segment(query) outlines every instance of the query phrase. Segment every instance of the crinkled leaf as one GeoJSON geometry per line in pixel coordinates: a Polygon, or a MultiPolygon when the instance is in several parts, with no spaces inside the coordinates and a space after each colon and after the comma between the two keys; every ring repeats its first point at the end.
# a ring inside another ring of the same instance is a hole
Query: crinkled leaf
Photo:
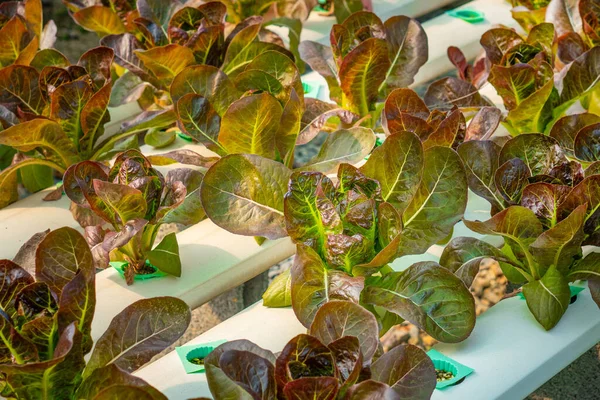
{"type": "Polygon", "coordinates": [[[47,283],[56,294],[60,295],[64,287],[74,278],[78,271],[85,273],[95,273],[92,257],[88,245],[82,235],[72,228],[64,227],[53,231],[47,234],[38,246],[36,253],[36,280],[47,283]]]}
{"type": "Polygon", "coordinates": [[[429,398],[435,389],[436,375],[433,363],[424,351],[413,345],[399,345],[377,359],[373,364],[371,368],[373,379],[388,385],[403,399],[415,399],[429,398]]]}
{"type": "Polygon", "coordinates": [[[451,343],[460,342],[469,336],[475,324],[475,311],[473,297],[462,281],[448,270],[433,262],[419,262],[402,272],[395,272],[385,275],[381,281],[373,285],[366,286],[361,297],[361,301],[367,304],[379,306],[398,315],[416,325],[438,340],[451,343]]]}
{"type": "Polygon", "coordinates": [[[327,269],[325,264],[314,250],[306,245],[297,244],[297,252],[292,269],[292,305],[295,313],[302,324],[308,328],[311,324],[318,309],[331,299],[357,301],[364,286],[364,277],[352,277],[343,272],[327,269]]]}
{"type": "Polygon", "coordinates": [[[344,234],[327,235],[325,243],[325,259],[329,267],[357,275],[361,275],[353,272],[355,266],[367,263],[374,256],[373,247],[373,242],[359,233],[356,233],[351,236],[344,234]]]}
{"type": "Polygon", "coordinates": [[[495,28],[487,31],[482,35],[480,42],[486,53],[488,59],[494,64],[501,64],[505,55],[510,49],[519,44],[523,43],[523,39],[513,30],[505,28],[495,28]]]}
{"type": "Polygon", "coordinates": [[[325,141],[321,146],[318,154],[302,167],[302,170],[315,171],[326,173],[335,172],[340,163],[356,163],[364,159],[371,151],[375,145],[375,136],[372,130],[364,127],[354,127],[347,129],[341,129],[328,135],[325,141]]]}
{"type": "Polygon", "coordinates": [[[232,103],[223,116],[218,139],[228,153],[241,153],[254,154],[272,159],[275,154],[275,137],[283,111],[281,106],[274,97],[265,93],[244,97],[232,103]]]}
{"type": "Polygon", "coordinates": [[[498,192],[494,178],[495,172],[498,167],[498,160],[501,147],[492,141],[488,140],[473,140],[461,144],[458,148],[458,152],[464,164],[467,176],[468,186],[473,192],[490,202],[494,210],[500,210],[504,208],[504,201],[498,192]]]}
{"type": "Polygon", "coordinates": [[[205,364],[206,372],[208,383],[211,393],[229,398],[233,398],[243,400],[250,400],[253,398],[245,390],[229,378],[220,368],[220,360],[223,355],[231,350],[240,351],[251,353],[262,359],[267,360],[273,365],[275,362],[275,357],[272,352],[264,349],[247,340],[235,340],[222,344],[212,351],[204,360],[205,364]]]}
{"type": "Polygon", "coordinates": [[[454,77],[447,77],[434,82],[428,88],[425,94],[424,100],[427,106],[431,108],[451,109],[454,105],[460,108],[469,108],[473,107],[478,108],[490,105],[479,93],[476,87],[470,83],[454,77]]]}
{"type": "Polygon", "coordinates": [[[398,133],[406,131],[412,132],[420,136],[426,137],[431,132],[432,128],[427,122],[430,112],[428,108],[418,95],[412,89],[397,89],[392,91],[385,101],[382,124],[385,131],[389,136],[398,133]]]}
{"type": "Polygon", "coordinates": [[[33,398],[43,400],[48,400],[60,398],[70,398],[81,378],[80,372],[85,366],[81,344],[81,335],[74,324],[70,324],[61,334],[56,345],[52,359],[45,361],[20,364],[8,364],[0,365],[0,372],[4,374],[6,382],[10,385],[13,394],[21,398],[33,398]]]}
{"type": "Polygon", "coordinates": [[[234,382],[255,398],[274,398],[277,390],[277,386],[275,382],[274,365],[268,360],[250,351],[238,350],[233,349],[224,352],[219,359],[219,366],[221,370],[230,380],[234,382]]]}
{"type": "Polygon", "coordinates": [[[424,161],[423,147],[418,137],[409,132],[400,132],[387,138],[382,145],[375,149],[365,164],[359,170],[368,177],[377,180],[381,186],[381,194],[383,200],[390,203],[397,209],[399,213],[403,213],[417,192],[423,175],[424,161]]]}
{"type": "Polygon", "coordinates": [[[427,138],[423,143],[424,150],[425,149],[436,146],[448,147],[456,149],[458,145],[462,142],[465,136],[465,119],[462,113],[459,109],[454,109],[448,113],[438,126],[427,138]]]}
{"type": "Polygon", "coordinates": [[[309,329],[309,334],[320,340],[323,344],[328,345],[337,340],[345,336],[352,336],[357,338],[360,344],[360,349],[365,361],[368,362],[373,356],[378,348],[379,342],[377,322],[373,314],[357,304],[349,301],[330,301],[319,308],[309,329]]]}
{"type": "Polygon", "coordinates": [[[39,359],[38,350],[35,344],[16,330],[11,319],[4,312],[0,312],[0,359],[3,364],[9,364],[17,363],[21,364],[25,362],[37,361],[39,359]]]}
{"type": "Polygon", "coordinates": [[[178,118],[178,125],[182,131],[217,153],[223,154],[227,153],[222,144],[218,141],[221,119],[215,110],[207,99],[196,94],[190,93],[180,98],[176,105],[176,111],[178,118]]]}
{"type": "Polygon", "coordinates": [[[577,135],[582,128],[600,122],[600,116],[589,113],[582,113],[580,114],[576,114],[565,116],[557,121],[552,127],[549,134],[551,137],[555,138],[565,153],[569,156],[574,156],[574,142],[577,135]]]}
{"type": "Polygon", "coordinates": [[[47,284],[43,282],[35,282],[23,288],[17,295],[15,299],[15,305],[19,311],[19,315],[23,316],[28,320],[30,320],[45,312],[49,314],[53,314],[58,310],[57,300],[47,284]]]}
{"type": "Polygon", "coordinates": [[[452,149],[441,147],[433,147],[423,152],[425,160],[421,182],[415,194],[403,214],[403,233],[400,238],[399,254],[418,254],[424,252],[428,247],[449,235],[454,225],[462,218],[467,202],[467,181],[464,167],[460,158],[452,149]],[[453,202],[448,202],[447,198],[452,198],[453,202]]]}
{"type": "Polygon", "coordinates": [[[92,87],[85,81],[79,80],[59,85],[50,95],[51,102],[50,109],[50,118],[58,122],[64,132],[73,143],[77,143],[83,138],[82,121],[82,110],[93,94],[92,87]]]}
{"type": "Polygon", "coordinates": [[[208,217],[217,225],[234,233],[252,236],[261,236],[274,239],[286,236],[283,209],[283,197],[287,189],[287,184],[291,173],[289,169],[280,163],[250,154],[243,155],[231,155],[223,158],[212,166],[207,172],[204,178],[201,190],[202,204],[208,217]]]}
{"type": "Polygon", "coordinates": [[[144,51],[142,50],[136,51],[136,54],[143,64],[147,68],[160,80],[168,87],[175,77],[186,67],[195,62],[193,53],[189,48],[175,44],[170,44],[165,46],[152,48],[144,51]]]}
{"type": "Polygon", "coordinates": [[[600,226],[599,222],[600,216],[600,175],[593,175],[586,178],[576,186],[573,189],[564,199],[562,203],[559,205],[558,218],[560,220],[564,219],[582,204],[587,203],[588,205],[584,226],[584,231],[586,235],[586,239],[583,245],[600,245],[600,226]]]}
{"type": "Polygon", "coordinates": [[[503,164],[499,166],[494,175],[494,182],[498,191],[508,204],[511,205],[519,204],[523,188],[527,185],[531,174],[527,164],[519,158],[514,158],[507,161],[503,164]]]}
{"type": "Polygon", "coordinates": [[[574,152],[576,157],[581,160],[591,162],[600,161],[600,123],[595,123],[597,124],[590,125],[583,128],[577,134],[574,141],[574,152]]]}
{"type": "Polygon", "coordinates": [[[37,113],[43,107],[41,94],[38,81],[39,75],[35,68],[18,65],[15,65],[0,69],[0,104],[16,112],[17,107],[21,107],[25,111],[37,113]]]}
{"type": "Polygon", "coordinates": [[[565,274],[576,258],[581,255],[581,245],[584,239],[583,227],[587,206],[583,204],[576,209],[566,218],[548,230],[543,232],[530,246],[531,253],[535,260],[541,268],[541,275],[548,267],[553,266],[561,273],[565,274]]]}
{"type": "Polygon", "coordinates": [[[386,75],[385,86],[388,90],[407,87],[414,82],[414,78],[421,66],[425,64],[428,58],[428,43],[425,31],[417,20],[404,16],[394,16],[385,21],[386,38],[388,44],[389,58],[392,62],[386,75]]]}
{"type": "Polygon", "coordinates": [[[525,264],[528,269],[532,268],[533,261],[529,252],[529,247],[543,231],[543,226],[532,211],[524,207],[518,206],[512,206],[496,214],[490,219],[484,222],[464,220],[465,225],[470,229],[478,233],[486,235],[498,235],[502,236],[510,247],[515,256],[525,264]]]}
{"type": "Polygon", "coordinates": [[[72,141],[71,142],[58,123],[47,119],[35,119],[30,121],[24,122],[0,132],[0,144],[11,146],[20,151],[27,152],[39,148],[47,150],[50,152],[49,158],[65,168],[71,165],[76,159],[76,151],[72,141]]]}
{"type": "Polygon", "coordinates": [[[284,200],[284,210],[287,234],[296,242],[300,242],[312,247],[320,254],[324,254],[324,248],[325,240],[328,235],[342,233],[343,229],[342,222],[333,202],[335,194],[335,189],[330,179],[323,174],[297,171],[291,175],[287,193],[284,200]]]}
{"type": "Polygon", "coordinates": [[[24,269],[14,262],[9,260],[0,260],[0,306],[5,313],[11,318],[14,318],[16,312],[15,303],[15,299],[20,290],[34,282],[33,277],[24,269]]]}
{"type": "Polygon", "coordinates": [[[98,340],[84,373],[84,378],[89,377],[94,370],[113,364],[127,372],[133,372],[149,361],[154,356],[169,346],[182,335],[187,328],[191,319],[191,314],[188,306],[181,300],[171,297],[156,297],[137,301],[127,307],[112,320],[107,330],[98,340]]]}
{"type": "Polygon", "coordinates": [[[529,174],[533,176],[543,174],[547,174],[555,167],[568,161],[562,150],[555,139],[543,134],[532,133],[519,135],[506,143],[503,147],[500,153],[499,164],[501,165],[510,160],[517,158],[523,161],[529,170],[529,174]]]}
{"type": "Polygon", "coordinates": [[[530,209],[540,220],[547,229],[555,226],[558,221],[558,207],[567,194],[571,191],[571,187],[567,186],[552,184],[543,182],[539,182],[525,186],[522,193],[520,205],[530,209]]]}
{"type": "Polygon", "coordinates": [[[209,65],[194,65],[185,69],[173,80],[170,90],[172,100],[175,105],[186,94],[193,93],[207,99],[212,107],[213,107],[221,117],[232,103],[239,98],[237,90],[227,75],[217,68],[209,65]]]}
{"type": "Polygon", "coordinates": [[[367,115],[372,108],[378,97],[378,88],[385,79],[385,75],[390,67],[390,62],[388,54],[388,48],[385,40],[376,38],[370,38],[363,42],[344,57],[343,61],[339,69],[339,76],[341,83],[341,88],[345,99],[344,102],[346,107],[351,111],[363,116],[367,115]]]}
{"type": "Polygon", "coordinates": [[[334,104],[327,103],[316,99],[309,98],[305,98],[305,109],[301,121],[301,126],[297,141],[298,145],[306,144],[316,137],[319,132],[326,126],[331,118],[334,121],[338,120],[346,124],[350,124],[356,115],[334,104]]]}
{"type": "Polygon", "coordinates": [[[335,363],[332,352],[322,343],[315,337],[305,334],[300,334],[289,341],[277,358],[275,365],[276,367],[275,373],[278,389],[280,390],[290,382],[298,379],[309,377],[324,377],[329,376],[333,378],[335,369],[335,363]]]}
{"type": "MultiPolygon", "coordinates": [[[[126,185],[116,184],[96,179],[94,179],[93,184],[95,193],[101,199],[104,206],[103,209],[110,217],[111,223],[122,225],[131,220],[144,217],[147,210],[147,203],[141,191],[126,185]]],[[[91,208],[97,207],[94,203],[91,208]]]]}

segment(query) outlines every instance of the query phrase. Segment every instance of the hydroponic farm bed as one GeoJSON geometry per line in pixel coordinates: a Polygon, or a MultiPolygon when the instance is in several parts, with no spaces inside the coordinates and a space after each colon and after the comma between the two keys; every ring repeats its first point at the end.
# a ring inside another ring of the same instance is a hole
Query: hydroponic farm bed
{"type": "Polygon", "coordinates": [[[73,61],[53,48],[62,27],[43,19],[41,0],[0,3],[0,160],[0,397],[20,399],[342,399],[522,399],[600,341],[600,34],[600,10],[594,0],[533,2],[516,0],[433,1],[297,0],[275,2],[154,0],[116,2],[64,0],[61,5],[77,25],[98,35],[98,44],[73,61]],[[272,280],[261,301],[162,357],[155,357],[178,340],[190,323],[192,310],[251,279],[294,254],[293,266],[272,280]],[[513,290],[495,306],[477,318],[471,287],[483,263],[496,262],[513,290]],[[440,342],[430,351],[405,343],[384,351],[379,338],[405,321],[440,342]],[[306,147],[319,148],[310,160],[299,156],[306,147]]]}

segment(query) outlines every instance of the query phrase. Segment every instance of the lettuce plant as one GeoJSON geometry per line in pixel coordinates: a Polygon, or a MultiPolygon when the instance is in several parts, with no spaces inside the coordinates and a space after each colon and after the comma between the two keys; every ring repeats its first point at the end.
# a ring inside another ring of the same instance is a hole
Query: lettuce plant
{"type": "MultiPolygon", "coordinates": [[[[259,16],[251,16],[233,26],[225,22],[227,7],[221,2],[208,2],[197,7],[184,6],[180,1],[159,1],[137,0],[137,7],[124,13],[127,22],[123,23],[110,8],[99,5],[85,8],[73,14],[77,21],[77,14],[89,9],[115,14],[114,19],[120,23],[119,29],[109,32],[99,32],[103,37],[101,43],[115,50],[115,62],[127,71],[116,81],[110,106],[115,106],[138,100],[144,109],[166,108],[170,105],[169,88],[175,77],[189,65],[210,65],[220,68],[228,74],[241,69],[261,53],[272,50],[281,52],[294,59],[294,55],[284,48],[282,40],[274,33],[263,28],[263,19],[259,16]]],[[[287,24],[294,39],[290,41],[292,50],[297,54],[297,45],[302,23],[289,19],[276,19],[269,24],[287,24]]],[[[96,17],[90,17],[92,25],[85,25],[88,29],[105,28],[105,24],[99,24],[96,17]]],[[[130,3],[122,2],[132,7],[130,3]]]]}
{"type": "Polygon", "coordinates": [[[38,233],[20,250],[14,261],[0,259],[0,329],[2,333],[0,344],[0,394],[5,398],[28,399],[62,399],[139,398],[167,399],[157,389],[131,374],[182,335],[191,320],[190,310],[183,301],[172,297],[162,297],[140,300],[128,306],[112,320],[107,330],[97,341],[89,359],[84,358],[92,349],[91,327],[96,303],[94,261],[84,237],[72,228],[61,228],[54,231],[38,233]]]}
{"type": "Polygon", "coordinates": [[[566,310],[570,299],[568,282],[590,279],[590,288],[599,303],[598,258],[595,252],[582,259],[582,245],[600,246],[600,227],[598,216],[600,212],[600,176],[596,160],[600,159],[599,149],[593,143],[599,132],[598,116],[586,113],[564,117],[554,125],[551,136],[540,134],[524,134],[510,140],[502,147],[491,141],[476,141],[463,143],[458,149],[467,167],[470,188],[491,203],[493,217],[487,221],[465,221],[466,226],[479,234],[503,236],[505,244],[501,250],[474,238],[458,238],[451,241],[439,262],[460,277],[469,286],[478,271],[482,258],[495,258],[510,281],[523,285],[523,294],[533,315],[546,330],[556,325],[566,310]],[[565,146],[565,150],[559,146],[559,142],[565,146]]]}
{"type": "Polygon", "coordinates": [[[598,120],[597,116],[585,113],[566,117],[559,121],[553,130],[553,137],[541,134],[522,134],[508,141],[502,146],[491,140],[470,141],[459,145],[458,151],[466,167],[469,186],[472,191],[490,202],[494,214],[512,205],[518,205],[522,203],[530,185],[537,184],[555,184],[567,189],[574,187],[586,177],[597,172],[597,166],[592,164],[598,157],[598,151],[590,142],[598,130],[597,123],[582,129],[582,135],[577,143],[577,153],[585,159],[580,161],[573,154],[573,137],[569,136],[572,132],[574,121],[598,120]],[[559,145],[568,141],[571,143],[571,151],[559,145]]]}
{"type": "Polygon", "coordinates": [[[0,132],[0,144],[9,146],[19,151],[12,164],[0,172],[0,206],[4,207],[17,199],[18,171],[22,181],[31,192],[53,185],[52,170],[63,174],[72,164],[86,160],[107,160],[119,151],[138,146],[136,134],[155,126],[169,125],[175,119],[168,113],[144,115],[125,124],[120,131],[110,134],[103,127],[110,119],[108,108],[111,89],[110,65],[113,58],[113,51],[105,47],[99,47],[90,50],[82,55],[77,65],[70,65],[59,52],[39,52],[34,60],[36,67],[15,65],[0,69],[0,105],[2,125],[7,128],[0,132]]]}
{"type": "Polygon", "coordinates": [[[535,319],[547,330],[555,326],[566,311],[571,297],[568,283],[578,280],[588,280],[594,300],[600,305],[599,289],[600,259],[597,253],[591,253],[582,259],[582,244],[599,245],[598,210],[600,206],[598,191],[600,175],[592,175],[570,190],[565,190],[560,184],[536,183],[527,187],[532,196],[522,204],[526,206],[510,206],[486,221],[464,221],[468,228],[481,234],[501,236],[505,241],[504,247],[499,249],[477,239],[462,237],[453,239],[443,252],[440,263],[460,277],[469,286],[478,272],[480,262],[485,258],[492,258],[498,261],[508,279],[515,283],[523,283],[522,292],[535,319]]]}
{"type": "Polygon", "coordinates": [[[142,154],[135,150],[130,150],[119,155],[109,171],[100,163],[89,161],[82,162],[74,165],[67,170],[64,177],[65,192],[74,204],[72,208],[74,216],[86,229],[86,239],[92,248],[92,252],[97,268],[107,268],[110,256],[126,260],[128,264],[124,271],[127,283],[132,285],[135,274],[153,273],[155,269],[179,277],[181,273],[181,265],[177,240],[174,233],[166,235],[159,244],[154,247],[156,237],[162,224],[169,223],[192,225],[203,219],[204,214],[200,205],[199,189],[203,176],[201,172],[183,168],[170,170],[165,179],[142,154]],[[109,224],[107,230],[102,226],[109,224]]]}
{"type": "Polygon", "coordinates": [[[396,16],[389,19],[384,23],[373,13],[362,11],[353,14],[341,23],[333,26],[331,32],[331,48],[315,42],[305,41],[300,44],[300,53],[303,60],[326,79],[329,87],[331,99],[343,108],[358,115],[362,119],[369,120],[369,127],[375,127],[378,121],[380,109],[376,103],[383,101],[393,89],[407,87],[414,81],[414,77],[422,65],[427,61],[428,55],[427,37],[421,25],[415,20],[405,16],[396,16]]]}
{"type": "Polygon", "coordinates": [[[343,399],[355,400],[371,398],[384,399],[430,399],[436,384],[435,370],[432,362],[423,350],[411,345],[399,345],[383,355],[379,349],[378,328],[376,319],[366,310],[357,304],[346,301],[332,301],[319,310],[307,334],[300,334],[289,341],[278,356],[246,340],[237,340],[221,344],[204,359],[209,389],[216,398],[221,398],[224,392],[238,399],[267,398],[290,400],[295,399],[343,399]]]}
{"type": "MultiPolygon", "coordinates": [[[[502,122],[509,132],[513,135],[530,132],[549,132],[556,121],[563,116],[577,102],[586,109],[593,111],[598,109],[598,86],[600,47],[596,46],[582,52],[565,66],[559,65],[553,52],[555,33],[553,25],[549,23],[544,23],[534,26],[526,38],[507,28],[495,28],[488,31],[481,37],[481,43],[485,50],[487,62],[490,66],[487,79],[501,97],[507,113],[502,122]]],[[[472,82],[458,78],[448,77],[435,82],[429,87],[424,100],[431,107],[442,108],[454,105],[466,109],[492,105],[487,100],[481,97],[472,82]]]]}
{"type": "Polygon", "coordinates": [[[5,67],[11,65],[30,65],[36,56],[38,49],[49,49],[55,44],[57,27],[54,22],[50,20],[44,27],[42,15],[42,4],[41,0],[24,0],[22,1],[9,1],[0,3],[0,48],[3,49],[0,55],[0,67],[5,67]]]}
{"type": "Polygon", "coordinates": [[[297,254],[291,271],[274,281],[264,296],[266,306],[292,306],[300,322],[309,328],[318,309],[331,300],[343,299],[370,306],[383,325],[400,323],[403,317],[414,323],[440,341],[455,342],[465,339],[473,328],[475,315],[472,296],[458,278],[434,262],[418,263],[401,272],[394,272],[386,265],[402,255],[419,254],[451,234],[454,224],[460,220],[466,204],[466,180],[462,163],[456,153],[448,147],[435,146],[425,149],[417,136],[409,132],[399,132],[387,138],[381,146],[375,149],[364,166],[358,169],[344,163],[339,169],[337,187],[324,174],[299,171],[293,173],[283,202],[285,230],[297,245],[297,254]],[[415,290],[424,285],[429,288],[427,296],[417,296],[415,290]],[[381,316],[374,306],[386,311],[381,316]]]}

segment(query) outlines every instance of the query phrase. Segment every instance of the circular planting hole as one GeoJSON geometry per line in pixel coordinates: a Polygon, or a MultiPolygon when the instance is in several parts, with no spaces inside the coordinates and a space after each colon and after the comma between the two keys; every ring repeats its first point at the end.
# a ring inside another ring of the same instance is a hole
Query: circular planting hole
{"type": "Polygon", "coordinates": [[[187,353],[186,360],[191,363],[197,365],[204,365],[204,360],[208,355],[214,348],[209,346],[203,346],[194,349],[187,353]]]}
{"type": "Polygon", "coordinates": [[[452,379],[456,377],[458,373],[458,368],[452,363],[446,360],[433,360],[434,367],[436,371],[437,381],[440,382],[446,381],[452,379]]]}

